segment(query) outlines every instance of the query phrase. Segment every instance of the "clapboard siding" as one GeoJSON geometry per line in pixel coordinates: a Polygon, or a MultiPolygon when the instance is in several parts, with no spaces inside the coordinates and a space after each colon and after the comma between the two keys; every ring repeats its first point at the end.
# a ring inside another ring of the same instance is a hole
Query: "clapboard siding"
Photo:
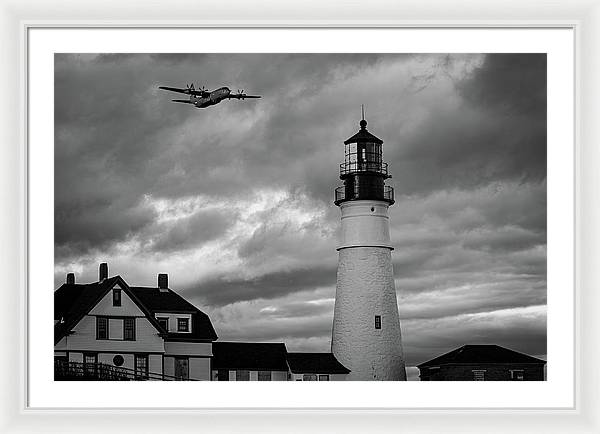
{"type": "Polygon", "coordinates": [[[189,358],[189,375],[190,379],[197,380],[204,380],[209,381],[211,372],[210,367],[210,358],[189,358]]]}
{"type": "MultiPolygon", "coordinates": [[[[118,316],[145,316],[142,311],[132,300],[123,289],[121,292],[121,306],[113,306],[113,293],[111,289],[92,309],[89,313],[91,315],[118,316]]],[[[118,288],[118,285],[114,286],[118,288]]]]}
{"type": "Polygon", "coordinates": [[[96,340],[96,316],[87,315],[73,328],[73,334],[66,337],[66,349],[70,351],[110,351],[117,352],[121,351],[130,352],[164,352],[164,342],[152,324],[145,318],[136,318],[136,341],[111,340],[96,340]]]}
{"type": "Polygon", "coordinates": [[[208,356],[212,356],[212,343],[194,342],[165,342],[165,354],[171,355],[208,356]]]}

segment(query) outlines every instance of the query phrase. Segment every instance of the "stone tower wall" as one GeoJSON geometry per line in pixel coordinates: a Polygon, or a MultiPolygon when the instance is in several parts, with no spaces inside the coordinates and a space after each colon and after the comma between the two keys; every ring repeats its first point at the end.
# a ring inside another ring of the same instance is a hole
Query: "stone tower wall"
{"type": "Polygon", "coordinates": [[[332,352],[341,363],[351,370],[347,380],[406,380],[399,319],[391,258],[391,251],[387,211],[389,206],[386,202],[365,200],[341,203],[342,219],[342,238],[339,250],[339,258],[332,338],[332,352]],[[381,329],[375,329],[375,315],[381,316],[381,329]]]}

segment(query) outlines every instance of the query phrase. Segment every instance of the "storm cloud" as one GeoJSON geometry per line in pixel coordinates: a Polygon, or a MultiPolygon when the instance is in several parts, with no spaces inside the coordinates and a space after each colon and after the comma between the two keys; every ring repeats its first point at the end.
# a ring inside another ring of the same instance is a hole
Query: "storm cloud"
{"type": "Polygon", "coordinates": [[[369,131],[384,140],[384,158],[389,164],[397,202],[390,210],[394,270],[406,357],[411,366],[467,343],[495,343],[543,357],[546,345],[546,55],[535,54],[55,54],[55,288],[62,283],[66,272],[75,271],[79,282],[96,280],[98,262],[109,261],[110,274],[120,274],[132,285],[153,285],[158,272],[169,272],[171,286],[209,314],[221,340],[285,341],[289,350],[325,351],[329,348],[335,289],[339,211],[333,203],[333,189],[340,184],[338,168],[343,158],[343,141],[357,132],[361,104],[365,104],[369,131]],[[182,87],[190,83],[212,89],[224,86],[263,96],[260,100],[227,101],[203,110],[169,101],[178,96],[158,89],[160,85],[182,87]]]}

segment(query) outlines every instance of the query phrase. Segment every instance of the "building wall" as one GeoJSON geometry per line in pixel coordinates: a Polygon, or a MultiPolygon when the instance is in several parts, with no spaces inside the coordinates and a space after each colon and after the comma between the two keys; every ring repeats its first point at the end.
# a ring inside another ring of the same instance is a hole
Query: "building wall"
{"type": "Polygon", "coordinates": [[[288,381],[288,372],[286,371],[272,371],[272,376],[271,381],[288,381]]]}
{"type": "Polygon", "coordinates": [[[170,342],[168,341],[164,343],[165,353],[167,355],[189,355],[212,356],[212,342],[170,342]]]}
{"type": "Polygon", "coordinates": [[[342,236],[339,256],[332,336],[332,352],[340,363],[351,370],[346,380],[406,380],[405,366],[402,348],[400,327],[392,265],[387,212],[388,206],[387,202],[362,200],[342,203],[340,207],[342,216],[342,236]],[[381,316],[381,329],[375,329],[375,315],[381,316]]]}
{"type": "Polygon", "coordinates": [[[148,368],[149,372],[156,374],[162,375],[163,368],[162,364],[163,362],[163,358],[162,354],[149,354],[148,357],[148,368]]]}
{"type": "Polygon", "coordinates": [[[69,354],[69,362],[82,363],[83,363],[83,353],[71,352],[69,354]]]}
{"type": "MultiPolygon", "coordinates": [[[[91,315],[120,316],[143,316],[144,314],[140,309],[122,289],[121,294],[121,306],[113,306],[113,294],[111,290],[95,305],[89,313],[91,315]]],[[[113,288],[121,288],[118,284],[113,288]]]]}
{"type": "MultiPolygon", "coordinates": [[[[288,371],[271,371],[271,381],[288,381],[288,371]]],[[[250,377],[250,381],[258,381],[258,371],[249,371],[250,377]]],[[[229,381],[236,381],[236,370],[229,370],[229,381]]],[[[218,380],[218,370],[212,370],[211,378],[213,382],[218,380]]]]}
{"type": "Polygon", "coordinates": [[[175,375],[174,366],[174,357],[165,356],[164,359],[164,374],[171,377],[175,375]]]}
{"type": "Polygon", "coordinates": [[[451,364],[440,366],[439,369],[427,369],[429,368],[420,369],[420,375],[421,381],[474,381],[474,375],[473,370],[485,370],[484,377],[484,381],[511,381],[511,375],[510,370],[524,370],[524,381],[544,381],[544,364],[472,364],[470,365],[464,364],[458,365],[451,364]]]}
{"type": "Polygon", "coordinates": [[[197,380],[201,380],[210,381],[211,377],[211,358],[190,357],[189,360],[189,373],[190,379],[197,380]]]}
{"type": "Polygon", "coordinates": [[[138,352],[142,353],[155,352],[164,352],[164,342],[152,324],[144,317],[140,317],[136,318],[136,341],[123,341],[121,333],[121,339],[96,340],[96,317],[87,315],[73,328],[73,333],[64,338],[65,341],[64,348],[69,351],[111,352],[138,352]]]}
{"type": "MultiPolygon", "coordinates": [[[[329,376],[329,381],[345,381],[347,378],[347,374],[328,374],[329,376]]],[[[291,380],[289,381],[303,381],[303,379],[304,373],[298,374],[293,373],[295,374],[291,374],[291,380]]],[[[317,375],[317,382],[318,380],[319,382],[318,377],[319,374],[315,374],[317,375]]],[[[311,373],[305,373],[308,374],[313,374],[311,373]]]]}
{"type": "Polygon", "coordinates": [[[341,239],[338,249],[355,246],[376,246],[392,248],[390,243],[388,210],[389,206],[387,202],[367,200],[361,200],[357,201],[345,202],[340,205],[341,213],[341,239]]]}
{"type": "MultiPolygon", "coordinates": [[[[133,370],[135,369],[134,362],[134,354],[118,353],[98,353],[98,362],[112,366],[115,366],[113,360],[116,355],[120,355],[123,357],[124,361],[123,365],[120,367],[128,369],[133,370]]],[[[155,372],[157,371],[152,371],[150,368],[150,372],[155,372]]],[[[161,373],[160,369],[158,372],[161,373]]]]}

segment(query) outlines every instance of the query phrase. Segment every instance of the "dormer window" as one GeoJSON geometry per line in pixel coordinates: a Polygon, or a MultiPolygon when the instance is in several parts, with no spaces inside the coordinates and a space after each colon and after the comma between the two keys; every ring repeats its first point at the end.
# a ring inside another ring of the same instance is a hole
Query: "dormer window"
{"type": "Polygon", "coordinates": [[[121,306],[121,288],[114,288],[113,291],[113,306],[121,306]]]}
{"type": "Polygon", "coordinates": [[[177,331],[180,332],[189,332],[189,318],[178,318],[177,321],[177,331]]]}
{"type": "Polygon", "coordinates": [[[169,327],[168,326],[169,322],[169,318],[167,317],[157,317],[157,320],[160,326],[167,332],[169,331],[169,327]]]}

